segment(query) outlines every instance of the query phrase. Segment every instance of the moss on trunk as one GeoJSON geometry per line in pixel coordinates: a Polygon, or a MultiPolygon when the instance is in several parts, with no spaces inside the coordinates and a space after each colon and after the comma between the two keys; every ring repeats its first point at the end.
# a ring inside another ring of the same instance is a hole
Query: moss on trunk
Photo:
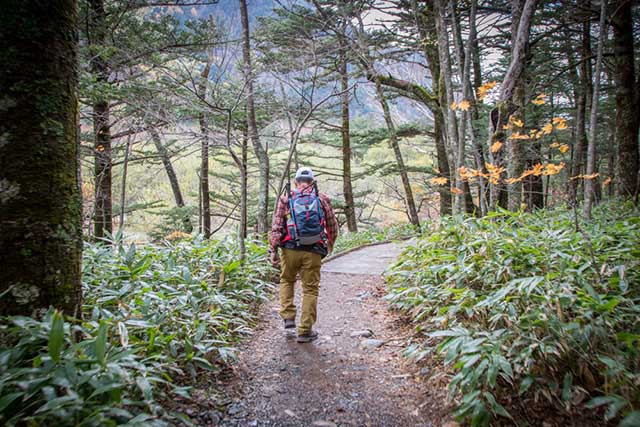
{"type": "Polygon", "coordinates": [[[81,199],[77,177],[77,146],[76,49],[76,0],[25,1],[21,0],[5,0],[0,18],[0,85],[2,92],[0,104],[0,257],[2,264],[0,271],[0,314],[38,315],[51,305],[73,315],[78,315],[81,298],[81,199]]]}

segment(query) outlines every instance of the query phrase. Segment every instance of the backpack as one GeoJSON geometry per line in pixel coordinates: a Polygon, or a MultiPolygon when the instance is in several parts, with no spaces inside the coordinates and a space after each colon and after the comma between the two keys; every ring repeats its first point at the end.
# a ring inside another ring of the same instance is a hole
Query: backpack
{"type": "Polygon", "coordinates": [[[317,187],[314,182],[314,185],[301,190],[295,189],[289,193],[289,215],[286,226],[287,234],[283,241],[293,241],[297,246],[319,244],[324,245],[326,237],[323,213],[317,187]]]}

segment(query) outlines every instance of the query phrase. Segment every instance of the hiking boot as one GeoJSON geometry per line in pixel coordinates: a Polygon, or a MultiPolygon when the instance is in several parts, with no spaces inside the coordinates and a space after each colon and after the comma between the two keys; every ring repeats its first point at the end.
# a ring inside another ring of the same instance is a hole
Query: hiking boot
{"type": "Polygon", "coordinates": [[[285,319],[284,322],[284,328],[287,329],[291,329],[296,327],[295,320],[296,319],[285,319]]]}
{"type": "Polygon", "coordinates": [[[316,331],[312,330],[308,332],[303,334],[298,334],[296,341],[299,343],[307,343],[317,339],[318,335],[316,331]]]}

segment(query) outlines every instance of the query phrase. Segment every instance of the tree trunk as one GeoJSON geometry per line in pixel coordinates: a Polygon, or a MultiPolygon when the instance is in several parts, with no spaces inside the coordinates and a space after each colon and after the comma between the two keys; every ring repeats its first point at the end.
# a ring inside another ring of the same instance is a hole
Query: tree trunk
{"type": "Polygon", "coordinates": [[[129,159],[131,148],[131,134],[127,138],[125,149],[125,154],[123,163],[122,182],[121,187],[120,204],[119,227],[119,232],[121,236],[124,228],[125,215],[126,195],[126,187],[128,168],[129,159]]]}
{"type": "Polygon", "coordinates": [[[247,189],[248,191],[247,182],[248,178],[247,167],[247,160],[248,137],[245,130],[243,134],[242,143],[242,150],[241,154],[242,166],[240,169],[241,179],[241,193],[240,216],[240,222],[239,226],[240,232],[240,236],[242,239],[246,239],[248,234],[247,231],[247,189]]]}
{"type": "Polygon", "coordinates": [[[414,198],[405,164],[398,143],[394,124],[390,112],[387,101],[384,95],[380,81],[378,78],[375,82],[377,96],[382,108],[384,117],[389,133],[389,142],[393,150],[399,170],[405,194],[407,212],[410,223],[419,227],[419,220],[415,204],[414,198]]]}
{"type": "Polygon", "coordinates": [[[451,56],[449,49],[449,39],[445,19],[446,0],[439,0],[437,3],[438,6],[435,14],[436,30],[440,68],[440,78],[444,85],[444,97],[441,97],[440,102],[446,125],[446,130],[453,159],[454,171],[453,170],[454,185],[457,189],[462,191],[456,193],[454,197],[454,213],[458,213],[465,212],[465,200],[462,181],[460,175],[460,168],[463,164],[464,160],[464,147],[463,136],[458,133],[457,121],[455,110],[451,107],[454,101],[452,75],[451,56]]]}
{"type": "Polygon", "coordinates": [[[355,212],[354,199],[352,186],[351,167],[350,127],[349,106],[350,98],[348,90],[349,84],[349,80],[346,55],[347,51],[346,41],[343,36],[339,36],[340,50],[339,54],[341,85],[341,112],[342,124],[341,128],[342,142],[343,182],[343,189],[345,201],[345,213],[348,230],[351,232],[357,232],[357,220],[355,212]]]}
{"type": "Polygon", "coordinates": [[[242,40],[243,72],[247,96],[246,97],[247,125],[249,134],[259,166],[259,186],[257,224],[257,232],[262,235],[266,234],[269,229],[268,218],[269,167],[269,159],[266,151],[262,146],[260,142],[258,133],[255,113],[253,80],[250,50],[250,39],[248,14],[246,0],[239,0],[241,12],[242,30],[242,40]]]}
{"type": "Polygon", "coordinates": [[[615,119],[616,135],[616,141],[618,148],[618,182],[617,193],[625,197],[631,197],[636,194],[639,169],[638,134],[640,122],[640,106],[638,102],[636,91],[640,89],[635,88],[635,71],[634,44],[632,18],[632,0],[617,0],[614,4],[614,12],[611,18],[614,37],[614,48],[616,64],[614,72],[616,87],[616,115],[615,119]]]}
{"type": "MultiPolygon", "coordinates": [[[[584,20],[582,31],[582,40],[580,52],[579,81],[577,93],[576,108],[576,121],[575,144],[572,157],[571,167],[569,173],[569,178],[581,175],[585,169],[585,156],[587,144],[586,133],[586,114],[590,97],[592,90],[592,78],[590,56],[591,58],[591,49],[590,20],[584,20]]],[[[577,199],[578,187],[580,181],[576,179],[569,179],[569,199],[571,204],[578,203],[577,199]]]]}
{"type": "MultiPolygon", "coordinates": [[[[438,176],[448,179],[448,182],[437,187],[440,201],[440,216],[450,215],[452,211],[452,197],[450,189],[451,174],[448,159],[446,145],[446,140],[444,136],[444,118],[441,107],[437,101],[429,103],[424,102],[427,107],[432,111],[434,118],[434,141],[436,148],[436,154],[439,172],[438,176]]],[[[417,5],[417,1],[413,0],[413,7],[418,18],[417,22],[420,39],[425,40],[437,38],[435,26],[435,19],[433,5],[426,4],[421,10],[417,5]]],[[[439,94],[440,67],[439,56],[437,48],[431,43],[423,43],[423,48],[428,64],[431,75],[432,93],[439,94]]]]}
{"type": "MultiPolygon", "coordinates": [[[[520,177],[524,170],[524,151],[521,140],[510,138],[506,141],[506,146],[508,155],[507,168],[508,176],[514,178],[520,177]]],[[[527,68],[523,66],[522,71],[519,76],[516,83],[513,98],[513,102],[515,109],[513,117],[525,123],[525,116],[524,112],[525,104],[526,87],[524,75],[527,68]]],[[[512,55],[516,45],[516,40],[519,21],[524,7],[524,0],[512,0],[511,5],[511,37],[512,55]]],[[[522,184],[519,180],[507,185],[508,198],[507,205],[509,210],[515,211],[520,208],[522,200],[522,184]]],[[[525,47],[524,57],[526,58],[529,49],[525,47]]]]}
{"type": "Polygon", "coordinates": [[[2,264],[0,271],[0,315],[41,315],[51,305],[71,316],[81,317],[81,296],[82,205],[77,172],[78,166],[77,147],[78,101],[76,97],[77,79],[77,5],[75,0],[52,0],[45,2],[5,0],[0,17],[0,51],[3,55],[0,70],[3,106],[0,110],[0,257],[2,264]]]}
{"type": "MultiPolygon", "coordinates": [[[[537,0],[526,0],[517,26],[517,33],[513,39],[513,45],[510,63],[501,86],[497,106],[490,113],[489,146],[493,146],[497,142],[504,143],[506,135],[503,126],[508,123],[508,119],[514,110],[513,99],[515,89],[524,68],[526,57],[526,47],[528,43],[532,19],[535,11],[537,0]]],[[[496,206],[507,207],[508,201],[507,191],[501,178],[497,184],[491,185],[491,207],[493,210],[496,206]]],[[[502,149],[493,156],[495,166],[503,167],[502,149]]]]}
{"type": "MultiPolygon", "coordinates": [[[[589,127],[589,136],[587,154],[587,158],[586,175],[591,176],[596,172],[596,147],[598,102],[602,64],[603,49],[608,29],[606,22],[606,11],[607,1],[601,1],[601,5],[598,43],[595,70],[594,71],[594,79],[592,99],[589,127]]],[[[592,207],[595,201],[595,178],[585,179],[584,192],[584,196],[585,200],[583,210],[585,217],[589,219],[591,216],[592,207]]]]}
{"type": "MultiPolygon", "coordinates": [[[[110,107],[108,99],[100,98],[93,103],[94,149],[95,162],[94,169],[95,183],[94,236],[99,239],[112,232],[112,168],[110,122],[110,107]]],[[[104,0],[90,0],[90,12],[93,35],[91,43],[94,48],[91,53],[92,58],[90,62],[91,71],[99,84],[107,84],[108,78],[108,68],[103,55],[106,45],[106,29],[104,0]]]]}
{"type": "MultiPolygon", "coordinates": [[[[184,200],[175,171],[171,162],[170,154],[162,142],[159,134],[156,129],[150,128],[149,132],[163,164],[172,189],[177,207],[181,208],[185,206],[184,200]]],[[[185,216],[184,221],[185,231],[190,232],[194,229],[189,218],[185,216]]]]}
{"type": "MultiPolygon", "coordinates": [[[[201,199],[201,212],[202,232],[205,238],[209,238],[211,234],[211,214],[209,192],[209,145],[208,124],[203,111],[199,115],[199,123],[202,136],[201,147],[200,187],[201,199]]],[[[209,74],[212,62],[208,61],[203,70],[201,76],[202,80],[199,88],[199,92],[203,99],[206,98],[206,84],[209,74]]]]}

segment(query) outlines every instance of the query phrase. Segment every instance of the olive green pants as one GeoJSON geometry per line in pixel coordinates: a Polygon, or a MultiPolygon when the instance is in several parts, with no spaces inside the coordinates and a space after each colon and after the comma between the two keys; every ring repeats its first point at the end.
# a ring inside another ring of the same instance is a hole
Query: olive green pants
{"type": "Polygon", "coordinates": [[[282,249],[282,254],[279,295],[281,308],[280,315],[283,319],[295,319],[296,315],[296,307],[294,303],[294,290],[297,274],[300,273],[303,294],[302,301],[301,319],[298,328],[298,334],[305,334],[310,332],[317,319],[317,306],[320,278],[321,258],[320,254],[300,250],[282,249]]]}

